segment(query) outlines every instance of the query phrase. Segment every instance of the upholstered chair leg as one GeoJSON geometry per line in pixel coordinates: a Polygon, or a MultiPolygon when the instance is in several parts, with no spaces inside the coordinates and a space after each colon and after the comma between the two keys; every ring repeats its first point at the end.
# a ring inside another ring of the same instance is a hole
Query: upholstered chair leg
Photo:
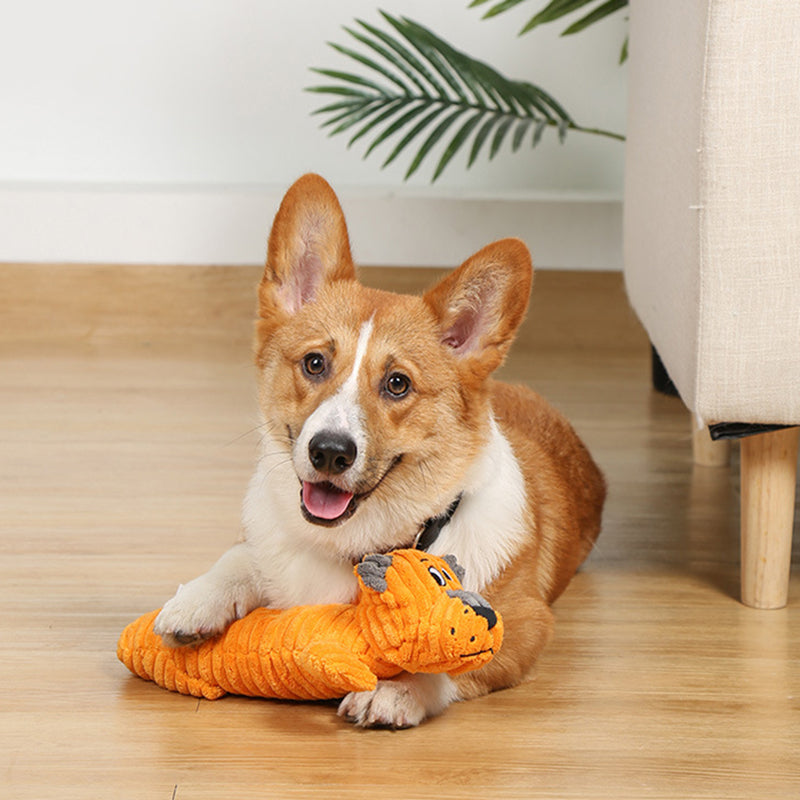
{"type": "Polygon", "coordinates": [[[693,416],[691,420],[692,428],[692,447],[694,463],[701,466],[718,467],[728,466],[730,459],[731,446],[729,440],[722,440],[714,441],[710,438],[708,427],[704,425],[700,426],[693,416]]]}
{"type": "Polygon", "coordinates": [[[799,428],[788,429],[746,437],[741,440],[741,579],[743,604],[757,608],[780,608],[786,605],[788,593],[797,470],[799,428]]]}
{"type": "Polygon", "coordinates": [[[669,375],[658,352],[655,347],[651,344],[651,375],[653,387],[656,391],[669,396],[675,397],[679,396],[678,390],[669,375]]]}

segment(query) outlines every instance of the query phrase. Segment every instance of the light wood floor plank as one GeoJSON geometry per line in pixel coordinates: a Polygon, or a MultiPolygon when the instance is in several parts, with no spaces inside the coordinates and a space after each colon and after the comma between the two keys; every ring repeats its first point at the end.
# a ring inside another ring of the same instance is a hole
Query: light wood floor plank
{"type": "MultiPolygon", "coordinates": [[[[532,311],[502,375],[535,386],[568,414],[610,479],[610,492],[603,532],[593,556],[556,606],[556,635],[528,684],[450,709],[439,719],[407,732],[358,731],[337,719],[332,704],[300,705],[234,698],[211,702],[174,695],[132,677],[115,659],[115,640],[126,622],[166,600],[177,584],[203,571],[239,534],[239,509],[258,438],[250,348],[257,270],[249,268],[185,268],[0,265],[0,795],[4,798],[176,798],[540,798],[790,798],[800,793],[800,580],[795,568],[787,608],[766,613],[738,603],[738,453],[729,469],[693,466],[688,416],[679,401],[650,392],[647,342],[626,304],[619,274],[544,273],[537,276],[532,311]]],[[[424,270],[364,270],[370,284],[418,291],[438,273],[424,270]]]]}

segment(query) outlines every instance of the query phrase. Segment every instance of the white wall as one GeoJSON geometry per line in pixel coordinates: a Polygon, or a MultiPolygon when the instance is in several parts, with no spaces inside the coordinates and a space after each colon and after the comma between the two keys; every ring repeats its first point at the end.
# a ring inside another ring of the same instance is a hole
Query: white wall
{"type": "MultiPolygon", "coordinates": [[[[309,113],[321,100],[301,89],[318,81],[308,66],[349,67],[325,42],[347,42],[342,26],[359,17],[378,24],[376,0],[30,0],[5,5],[0,26],[0,260],[119,261],[246,263],[261,261],[266,231],[282,191],[299,173],[318,170],[333,183],[350,213],[354,249],[364,263],[453,263],[490,237],[515,233],[528,237],[538,262],[546,266],[618,267],[623,146],[616,142],[573,133],[562,147],[550,131],[536,151],[499,155],[490,165],[485,159],[466,172],[463,157],[431,188],[428,183],[435,158],[407,183],[401,181],[408,160],[380,171],[381,152],[363,162],[361,146],[347,151],[343,136],[329,140],[309,113]]],[[[615,64],[625,29],[624,19],[609,20],[575,37],[558,38],[559,27],[548,27],[518,39],[515,32],[543,0],[539,0],[487,22],[462,0],[382,0],[380,7],[413,18],[512,77],[537,82],[561,101],[580,124],[623,130],[625,71],[615,64]]]]}

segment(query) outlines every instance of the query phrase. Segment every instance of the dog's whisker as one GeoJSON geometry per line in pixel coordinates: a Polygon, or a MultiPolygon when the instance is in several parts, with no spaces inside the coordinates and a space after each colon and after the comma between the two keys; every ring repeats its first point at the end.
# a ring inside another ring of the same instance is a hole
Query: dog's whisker
{"type": "MultiPolygon", "coordinates": [[[[226,443],[226,447],[230,446],[255,433],[270,425],[270,423],[261,423],[243,433],[226,443]]],[[[260,435],[260,441],[263,441],[263,437],[270,431],[266,431],[260,435]]]]}
{"type": "Polygon", "coordinates": [[[427,462],[426,460],[419,460],[418,465],[419,473],[425,489],[430,488],[429,475],[432,483],[433,477],[433,470],[427,462]]]}
{"type": "MultiPolygon", "coordinates": [[[[293,449],[293,443],[288,438],[282,441],[273,439],[269,440],[278,448],[271,453],[291,453],[293,449]]],[[[267,438],[268,434],[262,434],[259,439],[259,445],[263,445],[267,438]]]]}
{"type": "Polygon", "coordinates": [[[277,458],[282,457],[286,460],[291,461],[291,454],[283,450],[276,450],[272,451],[268,451],[264,452],[260,455],[261,460],[269,460],[277,458]]]}
{"type": "Polygon", "coordinates": [[[269,477],[275,470],[286,465],[292,463],[292,458],[286,458],[286,459],[279,461],[271,466],[266,473],[264,477],[269,477]]]}

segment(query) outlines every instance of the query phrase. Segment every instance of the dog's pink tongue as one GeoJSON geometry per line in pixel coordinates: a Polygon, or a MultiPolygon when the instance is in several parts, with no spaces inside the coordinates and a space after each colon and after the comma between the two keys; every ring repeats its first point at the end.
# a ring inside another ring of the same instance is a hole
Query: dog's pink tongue
{"type": "Polygon", "coordinates": [[[321,519],[334,520],[344,514],[354,494],[343,491],[328,483],[317,483],[303,482],[302,499],[306,509],[314,516],[321,519]]]}

